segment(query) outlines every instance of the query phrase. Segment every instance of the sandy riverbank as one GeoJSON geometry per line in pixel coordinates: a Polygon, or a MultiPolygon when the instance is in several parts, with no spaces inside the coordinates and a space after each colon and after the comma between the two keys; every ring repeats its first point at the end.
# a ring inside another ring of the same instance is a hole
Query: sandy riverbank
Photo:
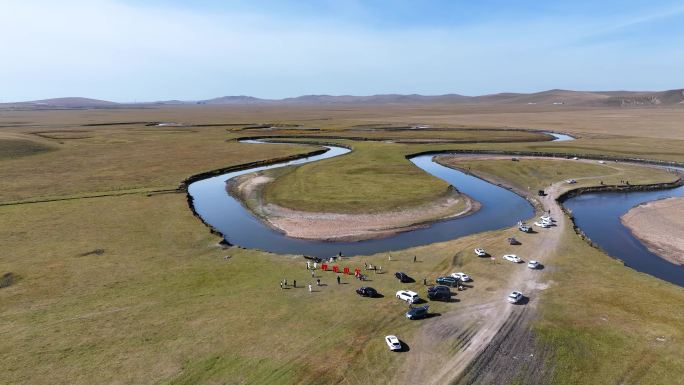
{"type": "Polygon", "coordinates": [[[273,179],[266,174],[258,173],[240,176],[229,181],[227,187],[229,193],[238,199],[267,224],[291,237],[316,240],[355,241],[385,237],[426,226],[435,221],[465,216],[475,212],[481,207],[478,202],[453,190],[440,199],[410,208],[387,212],[364,214],[354,214],[299,211],[273,204],[262,204],[261,195],[262,188],[273,179]]]}
{"type": "Polygon", "coordinates": [[[671,262],[680,265],[684,264],[684,220],[684,198],[676,197],[646,203],[634,207],[621,217],[622,223],[643,243],[654,253],[671,262]]]}

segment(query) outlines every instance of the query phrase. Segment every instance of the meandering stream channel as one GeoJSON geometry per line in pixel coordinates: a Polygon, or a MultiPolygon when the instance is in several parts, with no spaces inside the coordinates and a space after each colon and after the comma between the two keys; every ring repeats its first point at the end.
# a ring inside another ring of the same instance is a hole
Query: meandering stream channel
{"type": "Polygon", "coordinates": [[[341,252],[346,255],[371,254],[386,251],[396,250],[448,240],[475,233],[512,226],[519,220],[531,217],[534,213],[533,208],[525,199],[510,191],[459,171],[442,166],[432,161],[433,155],[422,155],[410,159],[416,166],[456,187],[462,192],[481,202],[482,208],[470,216],[437,222],[426,227],[399,233],[390,237],[353,242],[332,242],[307,240],[291,238],[269,227],[255,217],[236,199],[226,192],[226,181],[237,176],[254,172],[323,160],[348,153],[349,149],[333,146],[325,146],[329,150],[324,154],[282,163],[233,172],[202,180],[191,184],[188,189],[189,193],[193,198],[196,212],[209,224],[224,234],[227,240],[233,244],[278,253],[300,254],[323,257],[333,256],[341,252]]]}
{"type": "MultiPolygon", "coordinates": [[[[305,240],[288,237],[266,225],[252,214],[237,200],[227,193],[225,181],[241,175],[271,169],[308,163],[343,155],[351,151],[346,148],[326,145],[327,151],[320,155],[227,173],[194,182],[188,186],[188,192],[193,198],[194,209],[204,221],[222,233],[230,244],[282,254],[299,254],[322,257],[329,257],[340,252],[349,256],[370,254],[401,249],[454,239],[463,236],[513,226],[518,220],[530,218],[534,213],[532,205],[522,197],[508,190],[457,170],[441,166],[433,161],[434,154],[416,156],[410,159],[412,163],[426,172],[445,181],[481,203],[481,209],[468,216],[433,223],[428,226],[396,234],[390,237],[353,242],[336,242],[305,240]]],[[[660,191],[617,193],[604,192],[580,195],[566,201],[565,205],[572,210],[577,224],[592,240],[610,254],[623,260],[630,267],[684,287],[684,266],[675,265],[653,254],[620,223],[619,217],[636,204],[672,196],[684,196],[684,186],[676,189],[660,191]]],[[[556,141],[573,140],[572,136],[550,133],[556,141]]],[[[244,141],[256,145],[260,141],[244,141]]]]}

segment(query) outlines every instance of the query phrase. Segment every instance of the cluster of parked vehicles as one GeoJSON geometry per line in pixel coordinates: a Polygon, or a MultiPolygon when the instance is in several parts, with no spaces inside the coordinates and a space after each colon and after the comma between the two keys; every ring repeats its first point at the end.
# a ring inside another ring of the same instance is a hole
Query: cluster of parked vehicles
{"type": "MultiPolygon", "coordinates": [[[[436,300],[449,301],[453,294],[450,289],[457,286],[460,290],[460,283],[471,281],[470,276],[463,272],[456,272],[446,276],[439,277],[435,280],[436,284],[427,288],[427,298],[432,301],[436,300]]],[[[423,302],[418,293],[410,290],[400,290],[396,292],[396,298],[409,303],[409,309],[405,314],[406,318],[413,320],[429,317],[429,305],[414,307],[411,305],[423,302]]],[[[390,350],[395,351],[403,349],[401,341],[394,335],[387,335],[385,340],[390,350]]],[[[516,290],[510,293],[506,298],[507,302],[514,304],[520,304],[525,298],[524,294],[520,291],[516,290]]],[[[544,214],[533,225],[545,228],[552,226],[555,221],[550,215],[544,214]]],[[[359,295],[372,297],[377,295],[376,291],[369,287],[363,287],[356,290],[359,295]]],[[[394,275],[400,282],[405,283],[413,282],[415,281],[404,272],[398,272],[394,275]]],[[[525,263],[517,254],[505,254],[502,258],[513,263],[525,263]]],[[[541,264],[535,260],[531,260],[527,262],[527,267],[531,269],[537,269],[541,268],[541,264]]],[[[482,248],[475,248],[474,251],[478,257],[486,257],[490,255],[482,248]]],[[[520,231],[527,232],[531,232],[531,228],[521,221],[517,223],[520,231]]],[[[513,238],[509,238],[509,244],[520,244],[513,238]]]]}

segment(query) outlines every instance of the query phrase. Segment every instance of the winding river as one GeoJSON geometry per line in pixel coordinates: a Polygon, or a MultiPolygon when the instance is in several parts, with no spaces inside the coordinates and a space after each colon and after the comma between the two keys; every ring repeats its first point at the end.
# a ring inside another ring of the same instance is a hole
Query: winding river
{"type": "MultiPolygon", "coordinates": [[[[318,161],[346,154],[350,149],[334,146],[326,146],[327,152],[316,156],[228,173],[194,182],[188,188],[188,192],[193,198],[194,208],[204,221],[222,233],[231,244],[282,254],[299,254],[322,257],[332,256],[340,252],[349,256],[370,254],[401,249],[454,239],[463,236],[513,226],[518,220],[530,218],[534,213],[533,207],[522,197],[508,190],[457,170],[441,166],[433,161],[434,154],[416,156],[410,159],[412,163],[426,172],[443,180],[482,203],[481,209],[470,216],[437,222],[425,227],[400,233],[384,238],[353,242],[335,242],[307,240],[291,238],[269,227],[255,217],[237,200],[226,192],[226,181],[243,174],[318,161]]],[[[597,244],[609,254],[622,260],[630,267],[684,287],[684,267],[670,263],[651,252],[621,224],[620,217],[632,207],[641,203],[673,196],[684,196],[684,186],[672,190],[619,193],[606,192],[585,194],[568,199],[563,204],[572,210],[577,225],[597,244]]],[[[558,141],[574,140],[570,135],[547,132],[558,141]]],[[[243,141],[249,144],[263,143],[258,141],[243,141]]]]}
{"type": "MultiPolygon", "coordinates": [[[[307,240],[291,238],[269,227],[251,214],[241,203],[226,192],[226,181],[237,176],[254,172],[323,160],[348,153],[348,149],[335,146],[324,146],[329,150],[323,154],[302,159],[228,173],[194,182],[187,189],[193,199],[196,212],[209,224],[225,235],[227,242],[245,247],[285,254],[301,254],[328,258],[341,252],[347,256],[370,254],[445,241],[480,232],[510,227],[519,220],[531,217],[534,213],[533,207],[525,199],[510,191],[459,171],[439,165],[432,160],[434,155],[420,155],[409,160],[416,166],[458,188],[460,192],[467,194],[482,203],[482,208],[473,214],[465,217],[437,222],[426,227],[399,233],[390,237],[353,242],[332,242],[307,240]]],[[[250,141],[246,143],[260,143],[250,141]]]]}

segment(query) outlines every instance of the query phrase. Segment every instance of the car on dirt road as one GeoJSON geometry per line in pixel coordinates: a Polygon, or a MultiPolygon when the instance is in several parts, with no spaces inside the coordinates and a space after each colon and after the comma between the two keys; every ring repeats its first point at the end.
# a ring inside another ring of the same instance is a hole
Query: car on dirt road
{"type": "Polygon", "coordinates": [[[534,260],[530,260],[527,265],[528,268],[533,269],[538,269],[540,267],[540,263],[539,262],[534,260]]]}
{"type": "Polygon", "coordinates": [[[374,288],[370,287],[361,287],[357,289],[356,288],[356,293],[362,296],[367,297],[375,297],[379,294],[378,293],[374,288]]]}
{"type": "Polygon", "coordinates": [[[449,276],[445,276],[447,277],[438,277],[435,281],[437,284],[450,286],[453,287],[457,285],[459,281],[459,279],[449,276]]]}
{"type": "Polygon", "coordinates": [[[482,257],[486,256],[487,254],[485,250],[481,248],[477,248],[473,250],[477,256],[482,257]]]}
{"type": "Polygon", "coordinates": [[[507,300],[510,303],[515,304],[520,302],[523,298],[524,297],[522,293],[518,291],[513,291],[508,295],[507,300]]]}
{"type": "Polygon", "coordinates": [[[522,261],[523,260],[516,255],[514,254],[506,254],[508,255],[504,255],[502,258],[508,261],[515,263],[521,263],[522,261]]]}
{"type": "Polygon", "coordinates": [[[406,318],[412,320],[424,318],[428,316],[428,313],[429,305],[424,305],[426,306],[412,308],[406,312],[406,318]]]}
{"type": "Polygon", "coordinates": [[[521,231],[527,233],[531,232],[532,229],[530,227],[523,223],[519,223],[518,228],[521,231]]]}
{"type": "Polygon", "coordinates": [[[397,272],[396,271],[395,276],[399,281],[403,283],[407,283],[412,281],[411,277],[409,277],[406,273],[402,272],[397,272]]]}
{"type": "Polygon", "coordinates": [[[544,221],[540,221],[542,220],[533,223],[535,224],[533,225],[544,228],[549,228],[550,226],[550,224],[544,221]]]}
{"type": "Polygon", "coordinates": [[[467,282],[471,280],[471,278],[466,274],[462,272],[451,273],[451,277],[459,279],[462,282],[467,282]]]}
{"type": "Polygon", "coordinates": [[[416,303],[420,301],[420,299],[417,293],[409,290],[401,290],[396,292],[396,297],[401,300],[411,303],[416,303]]]}
{"type": "Polygon", "coordinates": [[[385,337],[385,341],[391,351],[397,351],[402,349],[402,346],[400,340],[394,335],[389,335],[385,337]]]}

